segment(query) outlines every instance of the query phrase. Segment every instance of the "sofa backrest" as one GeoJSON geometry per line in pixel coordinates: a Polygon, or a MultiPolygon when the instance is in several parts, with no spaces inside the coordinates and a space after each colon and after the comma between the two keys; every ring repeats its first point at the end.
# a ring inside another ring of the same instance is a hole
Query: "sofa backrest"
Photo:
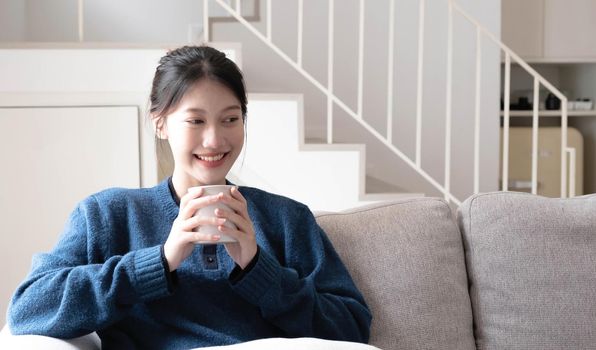
{"type": "Polygon", "coordinates": [[[317,221],[330,238],[364,296],[373,314],[370,344],[385,349],[456,349],[460,350],[475,349],[472,328],[472,317],[461,237],[450,208],[443,200],[434,198],[417,198],[353,209],[347,212],[318,214],[317,221]]]}
{"type": "Polygon", "coordinates": [[[547,198],[521,193],[496,192],[476,195],[466,200],[459,209],[458,220],[464,240],[471,299],[474,316],[474,331],[478,349],[594,349],[596,345],[596,195],[564,199],[547,198]]]}

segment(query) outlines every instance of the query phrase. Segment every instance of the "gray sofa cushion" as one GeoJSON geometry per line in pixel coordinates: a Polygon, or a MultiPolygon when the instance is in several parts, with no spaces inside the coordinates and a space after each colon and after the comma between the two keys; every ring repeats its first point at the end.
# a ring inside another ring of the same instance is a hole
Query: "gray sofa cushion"
{"type": "Polygon", "coordinates": [[[327,233],[368,303],[373,314],[370,344],[385,349],[456,349],[461,350],[474,349],[471,306],[469,298],[461,237],[449,207],[442,199],[416,198],[389,204],[376,205],[352,210],[348,212],[317,215],[317,221],[327,233]]]}
{"type": "Polygon", "coordinates": [[[460,206],[458,220],[464,239],[476,338],[479,349],[592,349],[596,346],[596,195],[568,199],[552,199],[527,194],[498,192],[472,196],[460,206]]]}

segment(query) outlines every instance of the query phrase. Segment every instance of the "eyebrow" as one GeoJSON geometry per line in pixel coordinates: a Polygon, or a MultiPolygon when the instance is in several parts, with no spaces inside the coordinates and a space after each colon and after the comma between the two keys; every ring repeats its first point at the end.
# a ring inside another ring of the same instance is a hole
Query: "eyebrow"
{"type": "MultiPolygon", "coordinates": [[[[185,110],[186,113],[191,112],[203,114],[205,114],[208,112],[205,110],[200,108],[190,107],[185,110]]],[[[232,110],[241,110],[241,107],[238,105],[231,105],[220,111],[222,112],[226,112],[232,110]]]]}

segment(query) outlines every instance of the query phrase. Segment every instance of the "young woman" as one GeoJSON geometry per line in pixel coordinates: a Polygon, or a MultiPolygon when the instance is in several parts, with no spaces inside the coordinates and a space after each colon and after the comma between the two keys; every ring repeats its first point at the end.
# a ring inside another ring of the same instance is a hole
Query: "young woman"
{"type": "Polygon", "coordinates": [[[34,256],[31,273],[17,290],[10,305],[8,320],[12,334],[37,334],[70,339],[96,330],[105,348],[179,349],[235,343],[269,337],[313,337],[364,342],[368,340],[371,315],[363,299],[330,242],[306,206],[292,200],[249,187],[234,187],[229,195],[202,196],[201,185],[225,184],[227,174],[243,147],[247,99],[242,75],[236,65],[215,48],[203,47],[180,47],[160,59],[152,85],[150,114],[157,136],[169,142],[175,162],[174,175],[151,189],[109,189],[86,198],[75,208],[57,245],[51,252],[34,256]],[[220,236],[195,232],[202,225],[216,225],[221,233],[235,238],[237,243],[216,244],[220,236]],[[216,202],[225,202],[232,210],[218,210],[215,217],[194,216],[198,209],[216,202]],[[224,226],[226,219],[235,224],[237,230],[224,226]]]}

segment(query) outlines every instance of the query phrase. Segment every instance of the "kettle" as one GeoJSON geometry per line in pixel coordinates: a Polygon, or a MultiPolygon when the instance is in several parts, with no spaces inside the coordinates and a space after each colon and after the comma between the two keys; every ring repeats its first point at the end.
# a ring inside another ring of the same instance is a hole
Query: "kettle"
{"type": "Polygon", "coordinates": [[[545,101],[545,108],[548,110],[559,110],[561,106],[561,102],[559,98],[556,97],[553,93],[549,93],[545,101]]]}

